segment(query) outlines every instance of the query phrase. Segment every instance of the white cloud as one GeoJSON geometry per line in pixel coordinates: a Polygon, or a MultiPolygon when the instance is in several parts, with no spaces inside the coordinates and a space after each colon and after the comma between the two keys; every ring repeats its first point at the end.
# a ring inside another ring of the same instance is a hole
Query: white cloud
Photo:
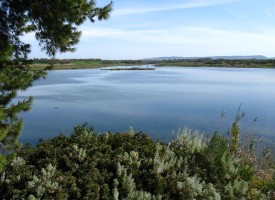
{"type": "MultiPolygon", "coordinates": [[[[116,28],[107,28],[83,27],[82,32],[82,37],[80,42],[77,46],[77,52],[73,54],[67,53],[66,57],[95,57],[108,59],[131,59],[162,56],[204,56],[227,55],[254,55],[259,54],[274,57],[275,36],[275,29],[262,29],[261,32],[250,32],[204,27],[203,26],[197,27],[182,27],[167,29],[149,29],[131,30],[116,28]],[[96,48],[93,48],[96,43],[96,48]]],[[[32,44],[33,50],[32,57],[41,57],[38,53],[42,52],[35,41],[34,34],[28,34],[24,36],[23,40],[32,44]]],[[[42,53],[42,57],[47,56],[42,53]]]]}
{"type": "Polygon", "coordinates": [[[170,4],[167,5],[163,4],[160,6],[153,6],[155,7],[149,6],[137,8],[128,8],[118,9],[120,8],[114,9],[112,16],[119,16],[137,14],[146,13],[163,11],[167,11],[183,9],[199,8],[225,4],[239,1],[241,0],[191,0],[184,3],[170,4]]]}
{"type": "Polygon", "coordinates": [[[115,43],[107,45],[109,49],[116,49],[116,55],[118,55],[121,50],[121,55],[130,53],[125,52],[125,49],[131,50],[132,54],[131,55],[135,54],[141,56],[145,52],[163,52],[162,55],[202,56],[227,55],[237,55],[260,54],[269,56],[273,56],[275,43],[275,30],[268,30],[265,32],[246,32],[230,30],[202,27],[184,27],[180,28],[151,30],[138,30],[138,31],[118,29],[101,29],[83,30],[83,41],[93,41],[91,40],[97,41],[100,37],[102,41],[107,40],[112,41],[115,43]]]}
{"type": "Polygon", "coordinates": [[[229,40],[242,41],[246,41],[251,39],[256,40],[275,41],[275,29],[273,30],[268,29],[263,32],[248,32],[222,29],[202,27],[178,27],[180,28],[162,29],[153,29],[135,30],[131,30],[111,28],[85,28],[82,32],[83,39],[100,38],[126,39],[136,38],[134,40],[142,40],[146,43],[159,42],[157,43],[181,44],[182,41],[185,41],[189,43],[198,42],[202,43],[217,42],[225,42],[229,40]]]}

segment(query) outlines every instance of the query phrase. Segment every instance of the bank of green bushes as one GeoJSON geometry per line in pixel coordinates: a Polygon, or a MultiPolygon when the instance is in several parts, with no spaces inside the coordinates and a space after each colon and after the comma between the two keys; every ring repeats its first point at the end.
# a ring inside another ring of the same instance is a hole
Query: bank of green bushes
{"type": "Polygon", "coordinates": [[[144,200],[148,199],[201,199],[205,200],[234,199],[274,199],[275,182],[273,161],[270,154],[266,149],[263,155],[255,156],[252,146],[239,146],[232,148],[232,140],[215,134],[208,138],[199,133],[185,129],[172,141],[168,144],[157,142],[144,133],[136,133],[131,129],[126,133],[113,134],[109,133],[99,134],[86,126],[77,126],[71,136],[60,135],[47,141],[40,141],[38,145],[34,147],[28,145],[18,152],[17,157],[8,163],[5,168],[0,174],[0,193],[1,199],[122,199],[144,200]]]}

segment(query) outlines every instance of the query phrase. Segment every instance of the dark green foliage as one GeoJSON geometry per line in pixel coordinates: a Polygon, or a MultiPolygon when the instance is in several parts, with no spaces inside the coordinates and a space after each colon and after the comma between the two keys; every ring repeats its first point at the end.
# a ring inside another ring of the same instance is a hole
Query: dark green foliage
{"type": "MultiPolygon", "coordinates": [[[[123,134],[119,133],[115,134],[108,133],[98,134],[85,125],[75,127],[74,133],[69,137],[60,135],[48,141],[41,141],[35,148],[28,145],[19,151],[17,157],[8,162],[6,169],[0,175],[0,193],[4,199],[14,198],[31,199],[37,198],[48,199],[168,199],[269,199],[274,189],[274,179],[268,182],[258,175],[259,170],[248,165],[245,161],[246,157],[231,152],[228,140],[216,134],[205,141],[200,133],[194,133],[186,129],[173,141],[169,144],[161,144],[154,141],[144,133],[134,133],[132,129],[123,134]]],[[[267,169],[271,170],[270,165],[267,169]]]]}
{"type": "Polygon", "coordinates": [[[21,42],[19,36],[27,32],[36,32],[36,37],[43,49],[49,55],[54,56],[58,52],[74,51],[73,46],[78,43],[81,33],[81,32],[77,30],[77,27],[82,24],[88,19],[93,22],[97,19],[102,20],[108,18],[112,8],[112,3],[102,8],[96,7],[95,1],[77,0],[49,1],[16,0],[3,0],[0,5],[0,16],[2,16],[1,25],[1,31],[4,39],[1,46],[0,52],[6,49],[5,52],[8,53],[9,46],[13,46],[14,53],[19,55],[24,53],[25,59],[29,51],[29,45],[21,42]]]}
{"type": "Polygon", "coordinates": [[[37,40],[42,48],[48,55],[53,56],[58,52],[75,51],[74,45],[78,43],[81,33],[77,28],[88,19],[93,22],[97,19],[100,20],[107,19],[111,11],[112,3],[107,5],[102,8],[96,7],[95,1],[77,0],[49,1],[35,0],[2,0],[0,3],[0,171],[3,169],[6,156],[13,157],[20,147],[18,140],[22,125],[22,120],[18,117],[18,113],[28,111],[31,107],[31,97],[27,99],[17,102],[13,101],[16,96],[18,91],[27,89],[31,85],[33,81],[45,76],[47,67],[39,71],[32,71],[30,66],[31,62],[28,58],[30,51],[30,45],[22,42],[20,38],[24,33],[34,32],[37,40]]]}
{"type": "MultiPolygon", "coordinates": [[[[117,134],[113,135],[109,134],[97,135],[99,134],[91,132],[85,127],[76,127],[75,132],[72,136],[68,138],[62,135],[46,142],[42,142],[34,149],[29,146],[26,147],[17,155],[28,161],[23,170],[29,170],[33,172],[30,174],[24,172],[24,175],[28,174],[31,176],[22,178],[17,185],[22,187],[16,188],[19,190],[25,187],[27,182],[32,180],[34,174],[39,174],[41,169],[47,167],[50,163],[57,168],[56,173],[58,174],[52,178],[62,185],[62,190],[60,187],[58,193],[65,193],[70,197],[78,198],[97,199],[100,197],[104,196],[109,199],[111,192],[110,188],[116,175],[117,162],[120,162],[125,165],[130,165],[128,160],[121,157],[127,152],[140,152],[140,156],[145,157],[154,157],[154,142],[147,136],[141,133],[130,137],[126,134],[117,134]],[[68,180],[64,180],[65,176],[68,180]]],[[[131,165],[132,174],[138,171],[135,165],[131,165]]],[[[3,194],[7,188],[6,185],[0,193],[3,194]]],[[[9,194],[11,195],[6,197],[11,197],[15,194],[9,194]]],[[[6,170],[6,178],[8,171],[10,170],[6,170]]],[[[6,169],[15,170],[12,168],[8,168],[6,169]]],[[[138,173],[134,175],[140,176],[138,173]]],[[[45,194],[43,198],[47,197],[45,194]]]]}

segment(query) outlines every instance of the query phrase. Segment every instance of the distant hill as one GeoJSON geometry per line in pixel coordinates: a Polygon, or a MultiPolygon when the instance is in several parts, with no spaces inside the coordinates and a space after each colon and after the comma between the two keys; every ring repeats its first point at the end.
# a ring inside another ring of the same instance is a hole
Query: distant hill
{"type": "Polygon", "coordinates": [[[251,55],[247,56],[221,56],[205,57],[176,57],[178,56],[164,57],[149,58],[143,59],[146,60],[171,60],[188,59],[200,59],[209,58],[213,60],[219,59],[234,60],[251,59],[255,59],[260,60],[269,59],[268,57],[261,55],[251,55]]]}
{"type": "Polygon", "coordinates": [[[232,60],[247,59],[259,59],[257,60],[269,59],[268,57],[261,55],[253,55],[249,56],[220,56],[210,57],[213,59],[223,59],[232,60]]]}

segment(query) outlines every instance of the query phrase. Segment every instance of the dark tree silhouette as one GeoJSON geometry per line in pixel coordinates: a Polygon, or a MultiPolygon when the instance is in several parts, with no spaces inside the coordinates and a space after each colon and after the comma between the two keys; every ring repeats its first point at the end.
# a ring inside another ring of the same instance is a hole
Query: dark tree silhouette
{"type": "Polygon", "coordinates": [[[102,7],[97,7],[94,0],[89,1],[83,0],[1,0],[0,3],[0,171],[3,167],[7,158],[13,157],[20,146],[18,139],[22,125],[22,121],[18,115],[21,112],[29,110],[31,105],[31,97],[22,101],[13,103],[13,101],[18,91],[27,89],[31,85],[33,81],[46,75],[47,68],[41,71],[35,71],[30,69],[31,61],[27,58],[30,51],[30,44],[25,43],[20,40],[20,36],[30,32],[34,32],[41,48],[49,56],[54,57],[57,52],[62,52],[75,51],[75,46],[79,41],[82,32],[78,30],[78,26],[89,20],[94,23],[97,20],[104,20],[108,18],[112,9],[112,2],[102,7]]]}

